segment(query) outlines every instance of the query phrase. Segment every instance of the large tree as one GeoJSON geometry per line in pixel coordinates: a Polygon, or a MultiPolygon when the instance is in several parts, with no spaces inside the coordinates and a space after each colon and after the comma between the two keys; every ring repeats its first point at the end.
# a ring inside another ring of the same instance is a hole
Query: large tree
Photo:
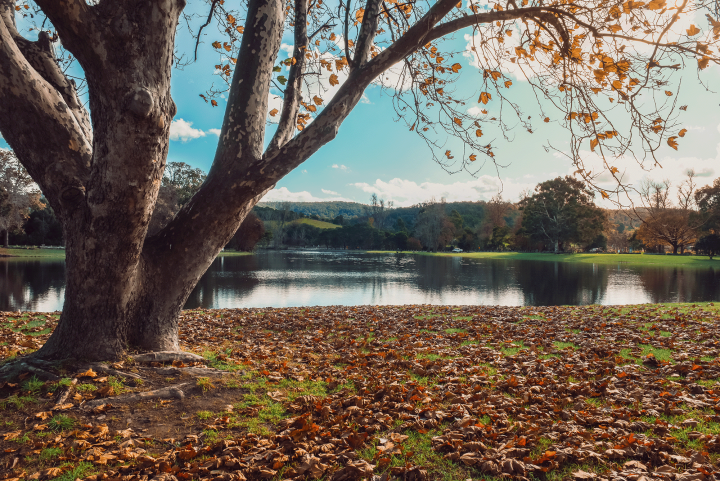
{"type": "Polygon", "coordinates": [[[585,183],[570,176],[546,181],[537,185],[533,194],[526,197],[520,203],[523,214],[522,224],[525,231],[534,239],[545,243],[556,252],[562,251],[567,243],[589,243],[602,232],[606,219],[604,211],[596,206],[593,201],[594,193],[585,183]]]}
{"type": "MultiPolygon", "coordinates": [[[[512,123],[533,130],[508,76],[510,70],[525,78],[542,101],[539,108],[570,130],[569,154],[580,175],[591,178],[581,161],[580,145],[587,145],[604,158],[643,150],[652,156],[664,141],[675,147],[681,132],[676,122],[672,75],[686,59],[703,69],[717,60],[719,25],[712,0],[686,0],[675,6],[656,0],[647,3],[618,0],[530,0],[466,4],[457,0],[410,1],[208,0],[205,19],[186,18],[196,32],[213,23],[220,27],[211,47],[226,55],[216,71],[227,81],[227,104],[213,164],[201,188],[164,227],[148,236],[148,228],[166,166],[170,123],[177,110],[169,86],[175,55],[175,36],[186,0],[36,0],[30,3],[0,0],[0,130],[62,221],[66,243],[66,297],[59,326],[35,356],[48,359],[71,356],[98,359],[118,358],[128,346],[143,350],[178,350],[178,314],[195,284],[256,203],[276,183],[330,141],[373,81],[394,79],[395,106],[410,128],[438,150],[440,160],[473,170],[479,155],[494,162],[493,146],[482,129],[506,132],[512,123]],[[457,45],[442,39],[462,30],[472,35],[472,54],[480,72],[479,107],[494,113],[471,115],[453,86],[463,65],[451,61],[457,45]],[[697,12],[712,14],[706,23],[680,30],[678,22],[697,12]],[[454,135],[465,141],[463,154],[441,147],[443,136],[454,135]],[[78,82],[66,75],[68,58],[77,61],[84,78],[78,82]],[[284,34],[293,45],[292,55],[279,63],[278,54],[284,34]],[[270,92],[282,92],[282,108],[268,108],[270,92]],[[268,143],[264,142],[267,118],[278,122],[268,143]],[[23,15],[33,28],[19,28],[15,15],[23,15]],[[616,119],[605,113],[612,105],[623,105],[616,119]],[[22,32],[32,32],[38,40],[27,39],[22,32]],[[657,102],[644,100],[657,93],[657,102]],[[624,128],[614,126],[622,116],[624,128]],[[322,93],[332,87],[332,98],[322,93]]],[[[618,169],[607,161],[606,168],[616,177],[618,169]]]]}
{"type": "MultiPolygon", "coordinates": [[[[704,197],[696,188],[694,180],[695,175],[693,171],[689,171],[687,179],[680,183],[677,189],[677,203],[673,203],[670,197],[671,187],[671,182],[667,180],[660,182],[645,180],[641,185],[639,191],[643,207],[633,211],[642,224],[637,231],[637,236],[645,245],[657,246],[660,251],[664,250],[664,246],[671,246],[673,254],[684,253],[685,246],[692,244],[697,238],[698,232],[708,222],[709,214],[696,209],[697,198],[705,205],[710,203],[712,199],[704,197]]],[[[706,186],[702,192],[712,191],[711,186],[706,186]]]]}

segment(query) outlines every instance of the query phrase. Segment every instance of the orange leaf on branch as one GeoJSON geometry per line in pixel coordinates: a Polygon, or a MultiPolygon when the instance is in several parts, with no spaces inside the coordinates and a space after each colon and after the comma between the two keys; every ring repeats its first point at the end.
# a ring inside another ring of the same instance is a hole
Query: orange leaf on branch
{"type": "Polygon", "coordinates": [[[694,36],[700,33],[702,31],[693,24],[686,30],[688,36],[694,36]]]}

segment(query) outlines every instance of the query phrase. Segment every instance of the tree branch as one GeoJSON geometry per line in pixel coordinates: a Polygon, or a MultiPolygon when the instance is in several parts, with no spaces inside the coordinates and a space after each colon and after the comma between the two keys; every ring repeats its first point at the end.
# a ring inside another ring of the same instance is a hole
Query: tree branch
{"type": "Polygon", "coordinates": [[[197,36],[196,43],[194,51],[194,58],[197,62],[197,52],[200,40],[200,36],[202,32],[202,30],[210,24],[216,6],[219,0],[212,0],[210,10],[206,22],[199,28],[197,36]]]}
{"type": "Polygon", "coordinates": [[[267,181],[267,174],[257,165],[262,158],[269,91],[273,74],[272,70],[280,47],[284,21],[284,0],[250,0],[242,39],[214,162],[202,187],[164,229],[146,240],[143,255],[149,277],[170,265],[184,265],[187,273],[168,282],[178,282],[179,293],[189,278],[199,279],[211,261],[229,240],[252,207],[275,183],[267,181]],[[206,236],[210,229],[217,235],[206,236]]]}
{"type": "Polygon", "coordinates": [[[37,4],[48,17],[57,31],[66,49],[73,53],[86,71],[93,66],[98,69],[102,69],[106,65],[107,49],[106,51],[108,29],[102,26],[102,36],[93,10],[98,7],[92,7],[82,0],[36,0],[37,4]]]}
{"type": "Polygon", "coordinates": [[[380,8],[383,0],[367,0],[363,19],[356,43],[355,58],[351,68],[360,68],[368,62],[373,41],[376,35],[379,18],[380,8]]]}
{"type": "Polygon", "coordinates": [[[556,13],[561,15],[565,15],[565,11],[547,7],[530,7],[524,8],[499,11],[494,11],[483,13],[470,15],[449,21],[439,25],[432,30],[426,37],[426,42],[432,41],[462,29],[476,25],[497,21],[503,21],[512,20],[525,17],[536,17],[546,21],[552,24],[558,32],[563,40],[563,49],[569,49],[569,36],[567,30],[552,13],[556,13]]]}
{"type": "MultiPolygon", "coordinates": [[[[87,126],[81,125],[72,108],[58,90],[36,70],[22,53],[16,42],[14,24],[9,29],[4,16],[0,24],[0,68],[6,81],[0,88],[0,112],[23,112],[23,115],[14,116],[6,115],[0,116],[0,130],[22,163],[41,188],[59,215],[63,216],[83,202],[92,153],[92,135],[89,139],[86,134],[87,126]]],[[[35,63],[46,69],[44,73],[53,79],[60,81],[51,67],[54,60],[43,57],[44,49],[33,42],[23,41],[25,48],[31,55],[36,55],[35,63]]],[[[4,6],[10,0],[3,0],[4,6]]]]}
{"type": "Polygon", "coordinates": [[[287,85],[284,92],[284,101],[278,127],[268,147],[268,151],[279,149],[283,145],[294,135],[296,120],[302,95],[302,78],[305,66],[308,41],[307,28],[307,22],[308,0],[296,0],[295,7],[294,30],[294,45],[293,56],[295,63],[291,65],[287,85]]]}
{"type": "Polygon", "coordinates": [[[349,46],[349,20],[350,8],[351,0],[347,0],[345,4],[345,11],[344,34],[344,46],[346,57],[347,62],[352,70],[352,65],[353,61],[350,55],[349,46]]]}

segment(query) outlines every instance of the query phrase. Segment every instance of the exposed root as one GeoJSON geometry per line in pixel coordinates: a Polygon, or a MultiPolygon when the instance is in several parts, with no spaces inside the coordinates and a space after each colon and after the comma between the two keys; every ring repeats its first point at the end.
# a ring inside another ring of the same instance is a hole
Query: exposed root
{"type": "Polygon", "coordinates": [[[29,373],[35,375],[38,379],[56,381],[60,379],[60,377],[46,370],[61,363],[60,362],[54,363],[37,359],[30,357],[23,357],[6,363],[0,367],[0,382],[11,382],[16,380],[24,373],[29,373]]]}
{"type": "Polygon", "coordinates": [[[73,378],[70,385],[60,392],[56,398],[55,402],[56,406],[60,406],[66,403],[68,397],[71,392],[77,383],[78,382],[77,378],[73,378]]]}
{"type": "Polygon", "coordinates": [[[135,361],[144,363],[157,362],[170,362],[174,361],[189,362],[206,362],[203,357],[196,354],[182,351],[159,351],[153,352],[139,354],[132,356],[135,361]]]}
{"type": "Polygon", "coordinates": [[[84,403],[80,409],[91,409],[104,404],[110,403],[114,405],[119,404],[127,404],[154,399],[183,399],[185,395],[184,389],[192,388],[193,384],[189,383],[185,383],[150,391],[130,394],[121,396],[117,396],[109,398],[97,399],[84,403]]]}
{"type": "Polygon", "coordinates": [[[138,374],[121,371],[111,368],[107,364],[101,363],[92,363],[84,365],[87,367],[92,368],[95,372],[101,372],[112,375],[117,376],[130,378],[137,379],[142,379],[142,377],[138,374]]]}
{"type": "Polygon", "coordinates": [[[170,367],[166,368],[156,368],[155,370],[159,375],[170,376],[187,375],[195,377],[201,377],[222,376],[228,374],[228,371],[224,371],[211,368],[203,368],[195,367],[181,368],[170,367]]]}

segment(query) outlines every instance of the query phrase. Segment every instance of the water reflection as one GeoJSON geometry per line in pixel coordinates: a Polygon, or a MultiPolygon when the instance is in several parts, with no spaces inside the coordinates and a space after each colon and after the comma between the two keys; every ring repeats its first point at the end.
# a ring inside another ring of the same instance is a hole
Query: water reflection
{"type": "Polygon", "coordinates": [[[0,311],[32,310],[51,311],[59,310],[62,306],[65,282],[64,277],[65,267],[63,261],[2,259],[0,263],[0,311]]]}
{"type": "MultiPolygon", "coordinates": [[[[186,307],[195,308],[378,304],[463,304],[542,305],[619,304],[654,302],[691,302],[720,300],[720,270],[647,267],[607,266],[553,262],[498,260],[401,255],[381,255],[347,252],[263,252],[253,256],[225,257],[217,259],[190,295],[186,307]]],[[[61,310],[64,288],[64,262],[11,259],[0,261],[0,310],[61,310]]]]}

